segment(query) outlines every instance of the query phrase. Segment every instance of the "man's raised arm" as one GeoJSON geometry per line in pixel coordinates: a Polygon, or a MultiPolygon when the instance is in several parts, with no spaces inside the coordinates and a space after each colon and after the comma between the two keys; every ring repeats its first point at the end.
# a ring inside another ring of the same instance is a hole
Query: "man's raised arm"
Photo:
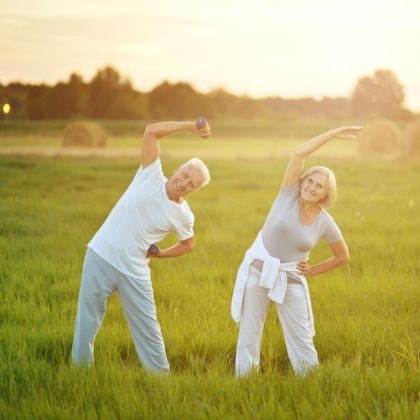
{"type": "Polygon", "coordinates": [[[144,133],[141,162],[143,169],[156,161],[160,154],[160,149],[159,138],[172,134],[185,131],[185,132],[189,131],[198,135],[204,138],[210,136],[210,126],[204,118],[200,117],[195,121],[171,122],[162,122],[150,124],[147,125],[144,133]]]}

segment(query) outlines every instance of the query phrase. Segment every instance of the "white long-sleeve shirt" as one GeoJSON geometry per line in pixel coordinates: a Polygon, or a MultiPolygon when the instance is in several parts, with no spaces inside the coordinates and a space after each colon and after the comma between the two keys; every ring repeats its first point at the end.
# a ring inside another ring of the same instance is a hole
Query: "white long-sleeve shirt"
{"type": "Polygon", "coordinates": [[[266,249],[264,245],[261,232],[259,232],[256,239],[252,245],[247,251],[243,260],[238,270],[231,303],[231,314],[233,319],[236,323],[240,323],[244,294],[250,266],[254,260],[261,260],[263,264],[259,285],[265,288],[269,289],[268,297],[275,302],[281,304],[283,301],[287,287],[287,273],[293,274],[296,279],[301,282],[305,290],[305,296],[308,308],[308,313],[312,335],[315,335],[313,315],[309,291],[306,279],[297,268],[297,262],[282,263],[279,259],[271,256],[266,249]]]}

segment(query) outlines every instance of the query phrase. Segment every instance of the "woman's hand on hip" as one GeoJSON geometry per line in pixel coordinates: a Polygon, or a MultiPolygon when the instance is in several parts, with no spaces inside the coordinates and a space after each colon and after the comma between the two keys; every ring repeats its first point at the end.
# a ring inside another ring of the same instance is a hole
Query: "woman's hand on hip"
{"type": "Polygon", "coordinates": [[[310,267],[308,263],[308,261],[299,261],[297,265],[297,269],[299,270],[301,274],[306,275],[310,274],[309,273],[310,267]]]}

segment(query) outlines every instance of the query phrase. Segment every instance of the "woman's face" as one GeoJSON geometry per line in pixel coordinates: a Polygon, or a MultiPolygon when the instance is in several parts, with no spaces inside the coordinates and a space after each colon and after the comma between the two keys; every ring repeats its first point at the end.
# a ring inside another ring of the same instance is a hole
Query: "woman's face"
{"type": "Polygon", "coordinates": [[[327,192],[327,175],[318,172],[314,172],[302,181],[301,188],[301,195],[302,199],[308,202],[313,203],[318,203],[323,200],[326,196],[327,192]]]}

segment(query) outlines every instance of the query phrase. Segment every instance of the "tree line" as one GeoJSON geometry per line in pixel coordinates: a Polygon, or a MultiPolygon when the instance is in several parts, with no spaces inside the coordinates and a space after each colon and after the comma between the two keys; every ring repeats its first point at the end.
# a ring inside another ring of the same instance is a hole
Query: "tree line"
{"type": "Polygon", "coordinates": [[[37,85],[12,82],[6,85],[0,84],[0,100],[2,104],[9,104],[11,112],[1,114],[3,118],[24,119],[72,119],[77,118],[122,119],[159,119],[170,118],[177,119],[190,118],[198,114],[205,115],[209,118],[259,119],[282,118],[323,118],[327,119],[370,118],[411,119],[415,115],[404,106],[405,90],[391,70],[376,70],[373,75],[359,78],[349,98],[341,97],[325,97],[319,100],[310,97],[298,98],[267,97],[258,99],[247,96],[237,96],[223,89],[216,89],[205,94],[198,91],[188,83],[170,83],[165,81],[148,92],[141,92],[133,88],[130,80],[122,78],[117,69],[110,65],[98,70],[90,82],[85,82],[79,74],[72,73],[67,82],[59,82],[52,86],[44,84],[37,85]]]}

